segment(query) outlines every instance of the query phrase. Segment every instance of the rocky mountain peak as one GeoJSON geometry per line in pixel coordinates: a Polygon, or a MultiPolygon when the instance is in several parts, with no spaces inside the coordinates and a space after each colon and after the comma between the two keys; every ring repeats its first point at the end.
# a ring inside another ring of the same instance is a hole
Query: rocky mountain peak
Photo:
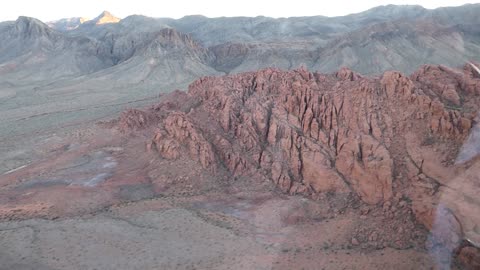
{"type": "Polygon", "coordinates": [[[97,25],[111,23],[118,23],[121,19],[116,17],[109,12],[107,11],[103,11],[101,14],[91,21],[97,25]]]}
{"type": "Polygon", "coordinates": [[[49,35],[52,31],[52,29],[48,28],[50,27],[39,20],[34,18],[22,16],[21,16],[16,20],[15,25],[15,31],[19,34],[23,35],[27,37],[41,37],[39,36],[49,35]]]}

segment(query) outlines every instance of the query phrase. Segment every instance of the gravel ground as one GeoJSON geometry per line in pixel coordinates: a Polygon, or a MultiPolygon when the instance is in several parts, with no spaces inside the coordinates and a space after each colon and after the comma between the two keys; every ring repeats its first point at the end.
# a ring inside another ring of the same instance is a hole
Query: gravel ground
{"type": "Polygon", "coordinates": [[[111,207],[101,212],[84,216],[51,220],[33,219],[0,223],[0,269],[226,269],[430,269],[432,263],[425,251],[412,249],[402,250],[388,248],[377,250],[348,247],[350,232],[362,222],[352,211],[334,218],[315,221],[307,218],[293,223],[289,217],[304,199],[299,197],[279,198],[273,196],[263,200],[246,199],[233,202],[204,199],[185,198],[180,202],[172,202],[172,198],[161,198],[111,207]]]}

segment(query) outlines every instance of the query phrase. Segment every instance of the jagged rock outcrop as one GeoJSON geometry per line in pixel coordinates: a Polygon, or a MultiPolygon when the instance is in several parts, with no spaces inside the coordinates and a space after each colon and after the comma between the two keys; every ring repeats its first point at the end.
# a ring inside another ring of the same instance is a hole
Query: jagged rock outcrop
{"type": "MultiPolygon", "coordinates": [[[[425,179],[441,183],[446,160],[422,150],[422,145],[438,140],[438,146],[445,147],[444,156],[453,156],[468,135],[474,115],[466,112],[478,109],[473,101],[478,97],[478,80],[468,74],[455,72],[442,67],[425,66],[409,78],[397,72],[387,72],[379,79],[365,78],[347,69],[343,69],[333,75],[311,73],[303,69],[288,72],[272,69],[223,77],[204,77],[190,85],[188,95],[196,105],[187,113],[173,113],[163,119],[152,142],[157,150],[170,158],[175,158],[182,154],[182,146],[207,169],[224,165],[234,176],[260,171],[286,192],[295,193],[305,193],[330,191],[343,193],[353,191],[367,203],[378,203],[390,199],[394,192],[393,185],[395,178],[417,178],[423,174],[425,179]],[[443,93],[444,88],[462,98],[464,111],[449,109],[447,104],[452,100],[445,99],[443,93]],[[439,85],[438,72],[445,77],[446,82],[458,82],[439,85]],[[465,90],[464,85],[470,85],[470,90],[465,90]]],[[[149,117],[137,112],[131,112],[139,119],[140,127],[149,117]]],[[[127,116],[125,123],[130,126],[127,116]]]]}
{"type": "Polygon", "coordinates": [[[202,167],[213,172],[224,169],[237,179],[246,176],[270,180],[286,193],[308,195],[324,192],[334,193],[338,196],[353,195],[370,204],[386,204],[404,197],[412,201],[411,207],[417,219],[432,231],[431,246],[440,245],[451,253],[466,239],[475,246],[480,242],[477,230],[480,203],[471,192],[480,191],[475,182],[479,172],[479,159],[472,159],[477,154],[469,154],[470,159],[455,163],[464,143],[471,140],[480,107],[480,80],[470,66],[461,71],[439,66],[423,66],[410,77],[397,72],[387,72],[379,78],[364,77],[346,68],[330,75],[309,72],[303,68],[291,72],[271,68],[237,75],[201,78],[190,85],[188,92],[182,98],[183,108],[176,105],[167,106],[172,99],[144,112],[134,111],[127,112],[120,121],[120,128],[144,128],[151,125],[153,137],[147,144],[148,150],[157,152],[162,158],[175,159],[185,156],[197,160],[202,167]],[[154,119],[154,124],[146,124],[154,119]]]}
{"type": "Polygon", "coordinates": [[[129,111],[123,112],[120,118],[120,122],[119,129],[124,132],[126,132],[134,130],[143,129],[147,127],[152,124],[155,120],[157,118],[153,115],[140,110],[134,109],[130,109],[129,111]]]}
{"type": "Polygon", "coordinates": [[[215,170],[217,160],[216,160],[212,145],[204,137],[201,133],[184,113],[173,113],[168,115],[164,121],[164,130],[157,130],[152,142],[148,147],[150,150],[153,146],[164,157],[170,159],[176,159],[183,153],[181,145],[186,146],[191,157],[199,161],[203,168],[207,168],[215,170]]]}

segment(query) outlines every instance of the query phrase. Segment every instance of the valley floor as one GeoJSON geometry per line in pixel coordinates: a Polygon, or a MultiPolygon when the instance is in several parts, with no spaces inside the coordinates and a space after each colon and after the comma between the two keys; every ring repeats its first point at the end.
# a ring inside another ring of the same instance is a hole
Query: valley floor
{"type": "MultiPolygon", "coordinates": [[[[52,220],[35,219],[0,222],[0,269],[192,269],[430,269],[435,264],[423,249],[411,248],[403,250],[391,248],[372,249],[361,245],[352,245],[351,236],[365,221],[352,211],[334,216],[323,216],[319,212],[315,218],[306,214],[312,205],[300,197],[284,197],[263,193],[240,193],[227,200],[218,195],[183,198],[158,198],[110,207],[93,214],[52,220]]],[[[329,208],[319,203],[318,208],[329,208]]]]}
{"type": "Polygon", "coordinates": [[[43,144],[51,144],[51,142],[73,134],[87,133],[91,126],[96,122],[117,117],[120,112],[128,108],[137,107],[144,107],[153,103],[157,100],[155,95],[136,99],[133,95],[120,98],[104,97],[97,99],[82,99],[82,95],[72,92],[66,97],[47,96],[37,100],[27,100],[22,96],[8,100],[4,100],[0,97],[0,174],[30,163],[42,157],[43,153],[39,150],[43,144]],[[74,104],[70,104],[72,99],[76,100],[74,104]]]}
{"type": "Polygon", "coordinates": [[[191,160],[168,161],[162,160],[152,164],[160,182],[149,182],[144,179],[145,161],[130,151],[140,148],[122,145],[122,140],[115,136],[116,131],[93,128],[90,135],[60,137],[43,146],[47,158],[17,171],[0,176],[0,269],[38,270],[63,269],[431,269],[436,264],[425,248],[428,232],[413,221],[413,215],[408,208],[398,209],[395,215],[386,215],[381,207],[366,205],[355,199],[321,196],[314,200],[281,194],[269,183],[259,183],[255,181],[215,179],[193,168],[191,160]],[[411,230],[413,236],[405,238],[400,231],[411,230]]]}

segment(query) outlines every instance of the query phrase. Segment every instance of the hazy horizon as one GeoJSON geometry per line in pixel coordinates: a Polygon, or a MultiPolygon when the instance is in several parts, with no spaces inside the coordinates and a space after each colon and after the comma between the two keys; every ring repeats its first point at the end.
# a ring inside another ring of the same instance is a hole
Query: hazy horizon
{"type": "Polygon", "coordinates": [[[111,0],[101,1],[87,0],[80,2],[73,2],[54,0],[48,0],[40,2],[34,1],[21,0],[11,3],[0,11],[0,21],[16,20],[20,16],[34,17],[43,21],[52,21],[64,18],[81,17],[92,19],[105,10],[120,18],[124,18],[135,14],[153,17],[165,17],[177,19],[188,15],[202,15],[208,17],[229,17],[244,16],[248,17],[263,16],[278,18],[284,17],[321,16],[336,17],[364,11],[379,6],[392,4],[397,5],[419,5],[429,9],[451,6],[480,3],[476,2],[459,0],[421,1],[397,0],[370,0],[352,3],[345,0],[338,0],[334,2],[322,3],[317,3],[315,7],[307,0],[298,0],[293,3],[279,3],[263,2],[248,0],[236,3],[213,0],[207,0],[202,2],[183,0],[174,1],[167,6],[143,0],[126,3],[111,0]],[[54,10],[48,7],[55,7],[54,10]]]}

